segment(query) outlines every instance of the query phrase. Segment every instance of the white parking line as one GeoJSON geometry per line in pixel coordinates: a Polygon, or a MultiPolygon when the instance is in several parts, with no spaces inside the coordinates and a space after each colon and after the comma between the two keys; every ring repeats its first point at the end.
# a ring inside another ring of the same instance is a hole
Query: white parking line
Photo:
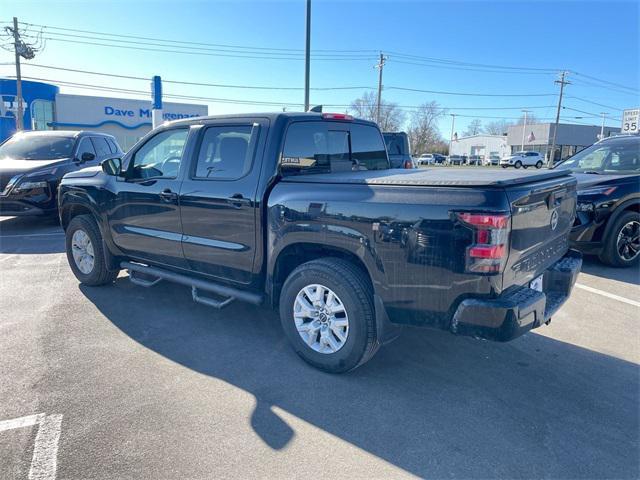
{"type": "Polygon", "coordinates": [[[586,291],[600,295],[622,302],[633,306],[640,307],[640,302],[625,298],[614,294],[578,283],[576,283],[575,287],[582,289],[586,291]]]}
{"type": "Polygon", "coordinates": [[[0,421],[0,432],[12,429],[24,428],[38,424],[38,430],[36,436],[30,470],[28,476],[29,480],[55,480],[57,467],[57,453],[61,429],[62,415],[58,414],[46,415],[42,413],[4,421],[0,421]]]}

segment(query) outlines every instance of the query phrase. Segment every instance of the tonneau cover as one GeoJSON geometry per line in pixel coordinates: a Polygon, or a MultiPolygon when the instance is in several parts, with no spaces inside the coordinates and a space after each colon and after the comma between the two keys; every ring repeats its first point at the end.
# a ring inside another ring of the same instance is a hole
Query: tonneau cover
{"type": "Polygon", "coordinates": [[[433,167],[408,170],[404,169],[394,169],[374,171],[360,171],[317,174],[296,175],[283,178],[282,182],[307,183],[360,184],[375,185],[424,186],[486,187],[504,187],[551,179],[569,175],[571,171],[567,170],[553,169],[528,170],[518,169],[498,169],[482,167],[457,168],[433,167]]]}

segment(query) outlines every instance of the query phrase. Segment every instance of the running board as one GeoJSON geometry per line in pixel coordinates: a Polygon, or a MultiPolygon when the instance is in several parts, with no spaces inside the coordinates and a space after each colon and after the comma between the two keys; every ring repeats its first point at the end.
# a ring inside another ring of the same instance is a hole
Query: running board
{"type": "Polygon", "coordinates": [[[120,267],[128,271],[132,282],[137,285],[148,287],[155,285],[161,280],[165,280],[191,287],[194,301],[219,309],[223,308],[236,299],[242,301],[256,305],[262,304],[264,297],[263,295],[242,290],[205,280],[196,278],[166,270],[141,264],[129,262],[121,262],[120,267]],[[210,292],[225,298],[224,300],[220,301],[211,298],[203,297],[198,294],[198,290],[210,292]],[[154,280],[147,280],[136,277],[135,273],[143,274],[154,278],[154,280]]]}

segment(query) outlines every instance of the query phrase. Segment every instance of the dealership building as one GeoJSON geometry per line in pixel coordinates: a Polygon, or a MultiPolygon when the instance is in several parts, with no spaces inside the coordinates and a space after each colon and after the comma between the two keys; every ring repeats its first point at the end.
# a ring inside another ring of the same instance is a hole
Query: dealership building
{"type": "MultiPolygon", "coordinates": [[[[555,123],[538,123],[540,124],[519,125],[509,126],[507,134],[507,144],[511,153],[523,150],[541,152],[548,160],[555,128],[555,123]]],[[[555,161],[566,158],[598,141],[601,130],[600,126],[569,124],[559,123],[557,129],[555,144],[555,161]]],[[[620,128],[610,127],[605,126],[603,131],[604,137],[608,137],[620,133],[620,128]]]]}
{"type": "Polygon", "coordinates": [[[480,134],[463,137],[455,137],[451,144],[451,155],[462,155],[471,156],[475,155],[480,156],[482,160],[497,157],[502,158],[510,153],[507,143],[507,136],[503,135],[497,135],[480,134]]]}
{"type": "MultiPolygon", "coordinates": [[[[52,84],[29,81],[22,81],[22,88],[24,130],[78,130],[99,131],[113,135],[125,152],[152,128],[152,102],[151,97],[148,101],[119,98],[61,94],[58,87],[52,84]]],[[[12,135],[16,130],[16,114],[18,106],[16,94],[16,79],[0,79],[0,142],[12,135]]],[[[190,117],[205,116],[209,113],[207,105],[202,105],[162,102],[162,118],[167,121],[190,117]]]]}

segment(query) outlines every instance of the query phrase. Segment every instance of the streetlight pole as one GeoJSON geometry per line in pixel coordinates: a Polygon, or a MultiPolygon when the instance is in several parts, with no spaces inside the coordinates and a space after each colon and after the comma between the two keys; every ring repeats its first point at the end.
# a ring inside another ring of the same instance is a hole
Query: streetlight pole
{"type": "Polygon", "coordinates": [[[600,138],[598,139],[602,140],[604,137],[604,133],[605,119],[607,115],[607,113],[605,112],[601,112],[602,118],[602,123],[601,125],[600,138]]]}
{"type": "Polygon", "coordinates": [[[456,114],[450,114],[452,118],[452,122],[450,138],[449,147],[449,157],[451,157],[452,142],[453,140],[454,130],[455,120],[456,114]]]}
{"type": "Polygon", "coordinates": [[[309,111],[310,107],[310,100],[309,96],[310,84],[310,59],[311,15],[311,0],[307,0],[306,5],[306,35],[305,58],[305,75],[304,112],[309,111]]]}
{"type": "Polygon", "coordinates": [[[524,114],[524,120],[523,127],[522,138],[521,151],[524,151],[525,135],[526,131],[527,119],[527,114],[530,112],[527,110],[522,110],[522,111],[524,114]]]}

